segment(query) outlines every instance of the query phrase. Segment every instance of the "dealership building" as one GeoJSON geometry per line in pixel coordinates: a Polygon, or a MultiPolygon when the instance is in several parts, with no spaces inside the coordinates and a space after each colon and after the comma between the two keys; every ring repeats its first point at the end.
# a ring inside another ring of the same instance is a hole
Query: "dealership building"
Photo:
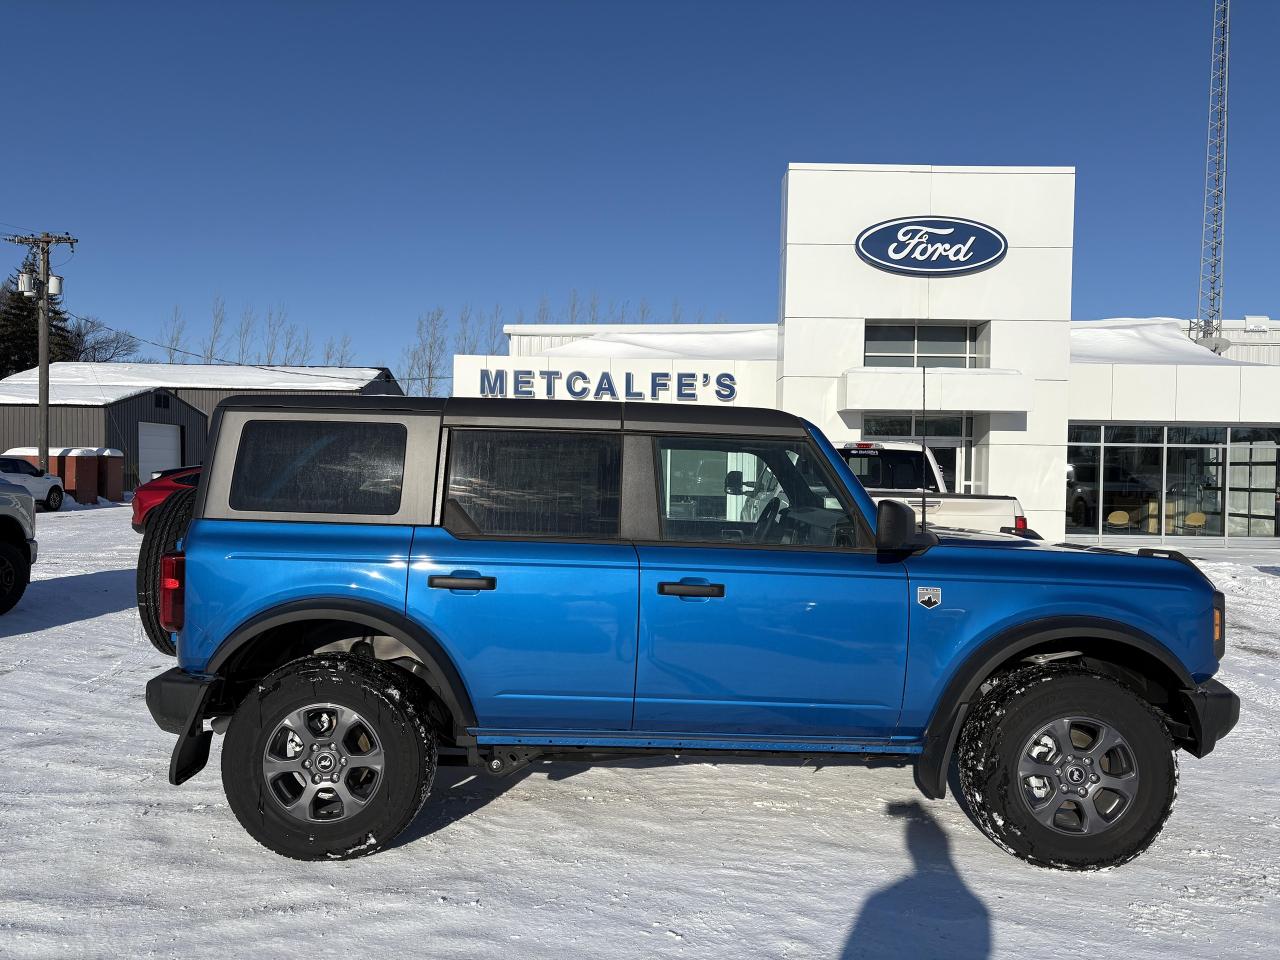
{"type": "Polygon", "coordinates": [[[778,321],[768,324],[508,325],[509,355],[455,357],[455,395],[676,402],[776,407],[809,418],[835,442],[916,439],[924,431],[953,492],[1016,495],[1035,529],[1047,538],[1133,542],[1280,543],[1277,452],[1280,430],[1280,328],[1256,316],[1223,331],[1234,344],[1220,356],[1189,340],[1186,322],[1172,319],[1071,320],[1074,168],[791,164],[783,180],[778,321]]]}

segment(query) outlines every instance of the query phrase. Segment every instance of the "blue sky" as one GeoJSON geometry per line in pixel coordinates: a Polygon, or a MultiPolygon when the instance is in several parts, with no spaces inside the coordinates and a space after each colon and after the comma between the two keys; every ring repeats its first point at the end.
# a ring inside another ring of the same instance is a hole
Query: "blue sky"
{"type": "MultiPolygon", "coordinates": [[[[1197,286],[1211,2],[1071,4],[914,2],[898,4],[743,3],[293,4],[58,4],[7,18],[5,122],[0,160],[0,228],[69,230],[82,240],[73,260],[63,265],[69,308],[154,338],[176,303],[197,328],[220,292],[231,312],[283,304],[316,340],[349,331],[360,361],[395,364],[418,314],[436,305],[535,309],[544,295],[559,310],[573,288],[604,303],[648,299],[657,320],[679,299],[684,317],[769,322],[776,314],[780,179],[787,161],[1074,165],[1078,168],[1074,311],[1075,317],[1193,313],[1197,286]]],[[[1226,312],[1280,314],[1275,265],[1280,206],[1274,173],[1280,148],[1275,62],[1280,4],[1241,3],[1234,9],[1226,312]]],[[[20,250],[0,251],[0,269],[12,270],[20,250]]]]}

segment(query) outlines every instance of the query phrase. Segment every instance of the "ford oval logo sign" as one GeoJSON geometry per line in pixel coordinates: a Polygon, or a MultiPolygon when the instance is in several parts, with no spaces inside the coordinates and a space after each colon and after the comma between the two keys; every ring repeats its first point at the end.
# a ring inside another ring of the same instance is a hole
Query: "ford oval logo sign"
{"type": "Polygon", "coordinates": [[[906,275],[931,276],[956,276],[973,273],[992,267],[1004,258],[1008,245],[1004,235],[990,226],[968,219],[940,216],[901,217],[874,225],[861,232],[856,239],[856,250],[862,260],[881,270],[906,275]]]}

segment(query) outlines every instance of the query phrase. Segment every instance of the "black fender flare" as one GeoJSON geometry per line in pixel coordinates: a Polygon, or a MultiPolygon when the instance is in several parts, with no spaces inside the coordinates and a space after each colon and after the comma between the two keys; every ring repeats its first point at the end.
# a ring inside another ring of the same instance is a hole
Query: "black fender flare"
{"type": "Polygon", "coordinates": [[[1122,622],[1088,616],[1060,616],[1031,621],[1008,628],[985,641],[967,655],[950,679],[933,711],[922,738],[923,747],[914,764],[914,778],[917,786],[926,797],[937,800],[945,797],[947,774],[955,744],[972,698],[985,679],[999,666],[1024,651],[1045,643],[1078,639],[1094,639],[1114,642],[1140,651],[1157,659],[1187,688],[1195,686],[1191,676],[1170,650],[1146,633],[1122,622]]]}
{"type": "Polygon", "coordinates": [[[420,625],[399,612],[378,603],[342,597],[319,597],[290,601],[262,611],[240,625],[218,646],[205,669],[206,674],[222,676],[232,660],[261,632],[287,624],[319,619],[345,621],[368,628],[370,633],[393,637],[421,659],[430,676],[425,680],[454,717],[454,738],[468,736],[467,728],[478,726],[470,695],[452,659],[435,637],[420,625]]]}

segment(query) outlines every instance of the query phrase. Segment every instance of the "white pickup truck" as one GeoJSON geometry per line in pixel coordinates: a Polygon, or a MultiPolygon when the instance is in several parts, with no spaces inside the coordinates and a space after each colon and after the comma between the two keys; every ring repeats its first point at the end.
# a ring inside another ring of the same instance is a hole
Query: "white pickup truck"
{"type": "Polygon", "coordinates": [[[37,543],[35,537],[35,502],[30,492],[21,486],[0,480],[0,614],[8,612],[21,598],[29,582],[30,568],[37,558],[37,543]]]}
{"type": "Polygon", "coordinates": [[[952,493],[948,491],[941,471],[931,451],[926,448],[922,457],[920,444],[903,441],[861,441],[842,445],[840,453],[874,500],[893,499],[908,503],[919,517],[923,505],[929,525],[982,531],[1011,533],[1030,538],[1039,538],[1028,526],[1026,517],[1017,497],[952,493]]]}

